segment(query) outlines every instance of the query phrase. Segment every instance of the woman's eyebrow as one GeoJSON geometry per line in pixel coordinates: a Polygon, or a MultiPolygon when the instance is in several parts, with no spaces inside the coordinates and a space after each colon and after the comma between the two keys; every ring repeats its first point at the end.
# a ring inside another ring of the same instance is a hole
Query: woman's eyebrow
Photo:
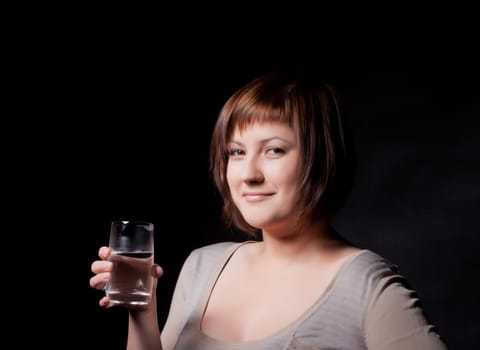
{"type": "MultiPolygon", "coordinates": [[[[292,141],[286,139],[278,136],[272,136],[274,137],[270,137],[263,139],[259,140],[259,143],[265,144],[273,140],[279,140],[288,143],[292,143],[292,141]]],[[[240,141],[234,140],[230,140],[229,143],[232,143],[243,146],[245,144],[240,141]]]]}

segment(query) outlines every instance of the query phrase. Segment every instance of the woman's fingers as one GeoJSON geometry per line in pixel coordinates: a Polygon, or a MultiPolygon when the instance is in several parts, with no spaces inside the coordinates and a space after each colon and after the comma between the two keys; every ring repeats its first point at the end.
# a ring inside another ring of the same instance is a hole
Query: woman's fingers
{"type": "MultiPolygon", "coordinates": [[[[107,260],[111,253],[111,248],[104,246],[99,249],[98,254],[101,260],[94,261],[91,265],[91,271],[95,274],[90,279],[90,286],[95,289],[100,290],[104,290],[107,284],[110,280],[112,276],[111,272],[112,272],[114,264],[107,260]]],[[[152,275],[156,280],[161,277],[164,271],[160,265],[154,264],[152,268],[152,275]]],[[[99,300],[100,307],[104,308],[108,308],[113,306],[109,299],[110,298],[106,295],[99,300]]],[[[155,288],[156,286],[156,281],[155,282],[155,288]]]]}
{"type": "Polygon", "coordinates": [[[111,252],[111,249],[109,247],[103,246],[99,249],[98,256],[103,260],[109,259],[108,258],[111,252]]]}
{"type": "Polygon", "coordinates": [[[90,286],[93,288],[100,290],[104,290],[107,283],[111,278],[111,272],[103,272],[95,274],[93,277],[90,278],[90,286]]]}
{"type": "Polygon", "coordinates": [[[93,262],[91,266],[91,271],[96,274],[104,272],[111,272],[113,268],[113,263],[109,261],[99,260],[97,260],[93,262]]]}
{"type": "Polygon", "coordinates": [[[100,307],[105,308],[107,308],[111,306],[108,296],[105,296],[101,299],[100,299],[99,303],[100,307]]]}
{"type": "Polygon", "coordinates": [[[158,279],[159,278],[163,275],[163,270],[161,266],[157,264],[154,264],[153,267],[153,276],[158,279]]]}

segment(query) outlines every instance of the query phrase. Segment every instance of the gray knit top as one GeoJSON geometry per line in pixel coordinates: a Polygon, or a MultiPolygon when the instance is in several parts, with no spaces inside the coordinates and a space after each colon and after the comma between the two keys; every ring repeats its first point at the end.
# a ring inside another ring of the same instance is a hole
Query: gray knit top
{"type": "Polygon", "coordinates": [[[443,350],[448,349],[437,333],[433,325],[428,322],[415,291],[410,288],[406,280],[400,275],[396,266],[377,254],[369,250],[361,250],[348,258],[340,269],[328,288],[304,314],[286,327],[261,340],[241,342],[225,342],[210,337],[201,331],[201,320],[215,282],[229,259],[241,245],[247,243],[226,242],[209,245],[195,250],[187,257],[180,273],[174,293],[168,317],[162,332],[162,342],[164,350],[329,350],[336,349],[347,350],[379,349],[386,350],[443,350]]]}

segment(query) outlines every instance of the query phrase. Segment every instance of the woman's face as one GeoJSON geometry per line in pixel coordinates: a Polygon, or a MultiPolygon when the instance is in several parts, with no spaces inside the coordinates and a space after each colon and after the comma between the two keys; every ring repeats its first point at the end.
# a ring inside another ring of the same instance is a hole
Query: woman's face
{"type": "Polygon", "coordinates": [[[252,226],[264,230],[277,229],[290,222],[296,201],[298,190],[298,177],[300,157],[298,142],[292,129],[284,123],[275,122],[271,123],[253,123],[241,131],[237,128],[234,132],[228,145],[229,156],[226,174],[228,185],[234,202],[247,222],[252,226]]]}

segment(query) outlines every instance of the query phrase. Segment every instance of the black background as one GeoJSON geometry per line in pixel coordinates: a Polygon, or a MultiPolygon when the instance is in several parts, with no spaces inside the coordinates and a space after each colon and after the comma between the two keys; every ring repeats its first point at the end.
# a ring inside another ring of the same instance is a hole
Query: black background
{"type": "Polygon", "coordinates": [[[292,13],[281,18],[247,16],[233,20],[226,16],[208,18],[193,17],[167,23],[169,12],[156,19],[139,15],[104,11],[96,17],[94,9],[85,16],[67,16],[42,24],[42,30],[25,32],[24,41],[15,43],[25,52],[17,56],[22,79],[16,79],[13,88],[24,88],[31,96],[17,105],[16,120],[23,131],[17,145],[16,168],[29,164],[10,206],[28,214],[28,229],[55,232],[52,239],[39,239],[32,248],[37,252],[47,249],[48,256],[42,255],[42,265],[30,264],[28,278],[41,281],[48,291],[48,302],[27,302],[27,322],[40,342],[59,344],[60,348],[122,349],[128,332],[126,310],[115,308],[104,310],[97,305],[102,293],[89,287],[90,267],[100,246],[107,243],[109,222],[114,219],[152,220],[156,228],[156,261],[166,269],[158,288],[160,325],[165,319],[176,276],[187,254],[194,248],[217,241],[240,239],[232,233],[224,230],[220,220],[220,202],[208,174],[208,145],[215,118],[225,99],[240,86],[262,72],[281,67],[306,67],[321,73],[340,88],[349,104],[360,167],[350,200],[334,222],[338,230],[354,243],[378,252],[398,264],[418,292],[430,317],[452,349],[474,348],[480,335],[478,294],[475,286],[479,268],[477,215],[480,208],[480,140],[478,42],[474,26],[450,26],[448,20],[435,27],[422,18],[413,26],[411,21],[361,21],[345,24],[324,22],[325,15],[292,13]],[[27,123],[23,111],[30,116],[27,123]]]}

